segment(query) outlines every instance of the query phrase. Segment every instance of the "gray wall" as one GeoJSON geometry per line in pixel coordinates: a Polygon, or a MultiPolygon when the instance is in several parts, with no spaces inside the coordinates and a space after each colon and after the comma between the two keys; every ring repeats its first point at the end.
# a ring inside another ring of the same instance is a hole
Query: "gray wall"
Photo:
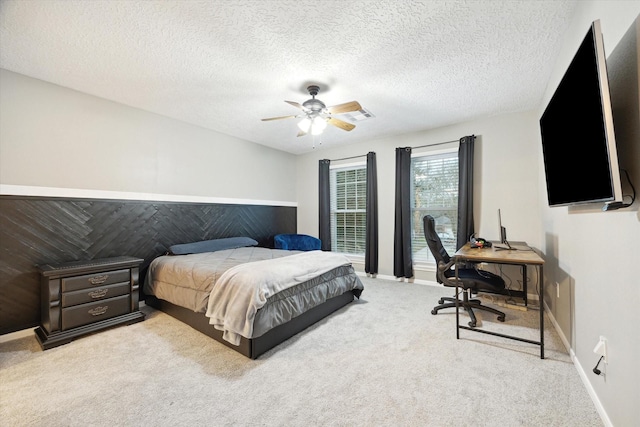
{"type": "MultiPolygon", "coordinates": [[[[549,208],[541,202],[542,241],[547,263],[547,293],[545,300],[569,344],[591,393],[597,396],[598,408],[614,426],[636,425],[640,419],[640,373],[636,367],[640,351],[640,333],[635,329],[640,323],[640,280],[638,276],[640,224],[639,204],[637,200],[631,208],[609,212],[600,212],[601,205],[578,208],[549,208]],[[606,376],[597,376],[591,372],[599,357],[593,351],[601,336],[607,338],[609,365],[601,365],[606,376]],[[554,286],[559,285],[559,298],[554,286]]],[[[544,99],[538,112],[540,116],[592,21],[600,19],[608,62],[610,84],[614,106],[614,120],[620,165],[629,169],[636,191],[640,190],[640,124],[638,84],[638,51],[640,2],[602,1],[598,2],[580,2],[571,26],[567,29],[563,48],[559,55],[544,99]]],[[[545,201],[543,165],[539,161],[540,177],[539,198],[545,201]]]]}
{"type": "Polygon", "coordinates": [[[173,195],[274,201],[295,204],[296,188],[291,178],[295,173],[295,159],[293,155],[165,117],[85,94],[8,71],[0,70],[0,184],[173,195]]]}

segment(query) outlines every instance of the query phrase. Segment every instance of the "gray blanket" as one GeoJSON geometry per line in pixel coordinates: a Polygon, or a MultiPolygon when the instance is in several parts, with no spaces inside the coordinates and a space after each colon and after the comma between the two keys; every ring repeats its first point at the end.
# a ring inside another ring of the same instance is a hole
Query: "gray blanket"
{"type": "Polygon", "coordinates": [[[217,329],[223,331],[223,339],[235,345],[239,344],[241,336],[248,337],[253,336],[253,324],[257,311],[267,303],[268,298],[284,290],[308,281],[338,267],[350,265],[349,259],[345,255],[328,252],[318,251],[300,253],[289,256],[271,260],[258,261],[239,265],[231,268],[223,273],[218,279],[211,290],[206,316],[210,318],[210,323],[217,329]]]}
{"type": "Polygon", "coordinates": [[[144,287],[145,293],[150,294],[176,305],[187,308],[196,312],[205,312],[211,289],[220,276],[230,268],[244,263],[277,258],[291,255],[297,252],[256,247],[239,248],[219,251],[177,256],[167,255],[158,257],[151,262],[147,274],[144,287]]]}

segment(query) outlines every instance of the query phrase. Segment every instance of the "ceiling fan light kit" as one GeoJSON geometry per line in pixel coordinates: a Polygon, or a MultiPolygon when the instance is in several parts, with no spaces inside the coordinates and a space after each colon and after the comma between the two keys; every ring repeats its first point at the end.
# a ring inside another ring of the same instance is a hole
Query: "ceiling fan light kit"
{"type": "Polygon", "coordinates": [[[311,125],[311,121],[309,118],[305,117],[298,123],[298,126],[301,131],[305,133],[308,133],[311,125]]]}
{"type": "Polygon", "coordinates": [[[313,119],[311,127],[311,131],[312,135],[320,135],[324,130],[327,126],[327,122],[322,118],[318,116],[313,119]]]}
{"type": "Polygon", "coordinates": [[[309,116],[303,118],[298,124],[299,129],[306,134],[310,132],[313,135],[319,135],[323,132],[327,125],[326,119],[319,116],[315,116],[312,120],[309,116]]]}
{"type": "Polygon", "coordinates": [[[319,86],[315,85],[311,85],[306,88],[312,97],[301,104],[293,101],[284,101],[287,103],[302,110],[302,113],[298,115],[282,116],[262,119],[262,121],[268,121],[292,118],[303,118],[298,124],[299,129],[298,136],[302,136],[310,133],[313,135],[320,135],[324,131],[328,123],[345,131],[350,131],[355,128],[355,125],[338,119],[331,115],[339,114],[361,110],[362,108],[357,101],[353,101],[337,105],[328,108],[321,100],[315,98],[319,90],[319,86]]]}

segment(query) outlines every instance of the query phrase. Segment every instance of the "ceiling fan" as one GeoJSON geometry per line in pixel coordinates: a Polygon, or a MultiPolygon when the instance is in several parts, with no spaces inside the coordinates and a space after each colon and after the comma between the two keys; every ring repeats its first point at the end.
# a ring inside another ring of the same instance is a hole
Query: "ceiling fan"
{"type": "Polygon", "coordinates": [[[267,118],[262,119],[262,121],[267,121],[294,118],[303,118],[298,124],[300,130],[297,136],[302,136],[310,133],[314,135],[318,135],[322,133],[326,127],[327,123],[337,127],[346,131],[350,131],[355,128],[355,125],[333,117],[334,114],[338,114],[361,110],[362,108],[357,101],[353,101],[328,107],[321,101],[315,98],[319,90],[319,86],[315,85],[309,85],[307,89],[312,98],[301,104],[293,101],[284,101],[287,103],[302,110],[302,114],[267,118]]]}

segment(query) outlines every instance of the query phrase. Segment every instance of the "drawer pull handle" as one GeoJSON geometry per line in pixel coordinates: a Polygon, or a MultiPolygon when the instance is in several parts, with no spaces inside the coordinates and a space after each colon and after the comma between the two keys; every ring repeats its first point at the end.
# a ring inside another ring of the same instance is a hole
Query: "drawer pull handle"
{"type": "Polygon", "coordinates": [[[88,281],[93,285],[98,285],[104,283],[109,277],[109,275],[100,275],[102,276],[97,276],[89,278],[88,281]]]}
{"type": "Polygon", "coordinates": [[[100,307],[101,306],[97,307],[88,311],[88,313],[92,315],[93,316],[98,316],[102,315],[106,313],[108,309],[108,306],[100,307]]]}
{"type": "Polygon", "coordinates": [[[108,293],[108,289],[104,288],[106,289],[99,289],[88,293],[89,296],[94,299],[103,297],[108,293]]]}

